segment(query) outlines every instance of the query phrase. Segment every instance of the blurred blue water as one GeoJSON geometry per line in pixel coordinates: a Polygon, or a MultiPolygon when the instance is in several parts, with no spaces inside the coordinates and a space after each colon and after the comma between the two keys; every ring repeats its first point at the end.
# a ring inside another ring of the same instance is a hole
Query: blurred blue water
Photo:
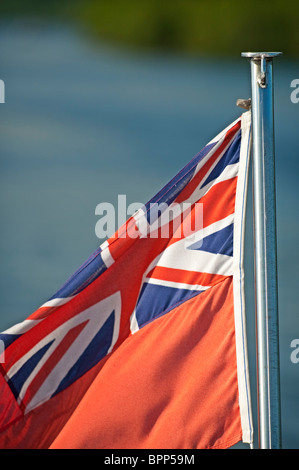
{"type": "MultiPolygon", "coordinates": [[[[101,241],[95,236],[95,208],[98,203],[106,201],[117,205],[117,194],[126,194],[128,204],[137,201],[143,204],[153,195],[215,135],[240,115],[241,110],[235,106],[236,99],[250,97],[250,78],[249,63],[237,56],[235,60],[190,59],[168,54],[142,54],[93,43],[80,33],[66,26],[16,20],[0,25],[0,78],[4,80],[6,88],[6,103],[0,106],[0,175],[1,259],[0,274],[1,288],[0,331],[22,320],[50,297],[98,246],[101,241]]],[[[292,104],[290,97],[292,80],[299,77],[299,65],[283,57],[275,60],[276,165],[281,373],[283,444],[284,448],[299,448],[299,364],[293,364],[290,359],[292,339],[299,338],[299,290],[297,286],[299,222],[298,218],[299,186],[297,182],[299,169],[298,131],[299,105],[292,104]]],[[[248,335],[254,420],[256,425],[254,309],[251,184],[249,185],[246,244],[246,279],[248,335]]]]}

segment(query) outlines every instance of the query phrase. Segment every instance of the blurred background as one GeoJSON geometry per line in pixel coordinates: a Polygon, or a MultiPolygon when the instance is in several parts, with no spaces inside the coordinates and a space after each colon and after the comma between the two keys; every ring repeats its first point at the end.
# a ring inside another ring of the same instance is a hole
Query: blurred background
{"type": "MultiPolygon", "coordinates": [[[[166,0],[162,2],[153,0],[18,1],[12,0],[0,5],[0,78],[5,82],[5,103],[0,105],[0,218],[1,222],[0,269],[0,331],[24,319],[56,292],[65,281],[101,243],[95,233],[95,207],[101,202],[110,202],[116,206],[119,193],[127,195],[127,205],[133,202],[145,203],[211,139],[241,114],[242,110],[235,105],[237,99],[250,97],[250,63],[239,55],[243,51],[282,51],[283,55],[274,61],[276,170],[278,250],[282,421],[283,448],[299,448],[299,364],[291,361],[291,341],[299,337],[299,293],[297,277],[299,261],[299,187],[298,183],[299,163],[298,133],[299,129],[299,105],[291,102],[291,81],[299,78],[298,2],[254,0],[245,4],[234,0],[166,0]]],[[[249,183],[245,256],[248,339],[254,421],[257,427],[254,289],[253,275],[252,196],[250,178],[249,183]]],[[[241,444],[234,447],[249,448],[241,444]]]]}

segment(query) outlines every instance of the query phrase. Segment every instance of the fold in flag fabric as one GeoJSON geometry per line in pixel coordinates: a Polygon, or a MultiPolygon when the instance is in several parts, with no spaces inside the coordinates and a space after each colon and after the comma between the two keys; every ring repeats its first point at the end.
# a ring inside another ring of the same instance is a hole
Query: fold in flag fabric
{"type": "Polygon", "coordinates": [[[243,257],[246,187],[251,136],[251,114],[246,112],[210,142],[154,197],[140,209],[111,237],[105,241],[56,294],[25,320],[2,333],[0,339],[5,343],[4,360],[0,366],[0,448],[105,449],[178,449],[227,448],[241,440],[252,443],[252,424],[245,325],[243,257]]]}

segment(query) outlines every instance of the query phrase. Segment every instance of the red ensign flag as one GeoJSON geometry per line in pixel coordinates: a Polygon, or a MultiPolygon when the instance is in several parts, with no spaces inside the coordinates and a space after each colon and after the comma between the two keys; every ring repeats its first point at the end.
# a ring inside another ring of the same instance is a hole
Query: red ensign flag
{"type": "Polygon", "coordinates": [[[211,448],[227,448],[239,441],[252,443],[252,425],[246,341],[244,301],[243,246],[247,176],[250,147],[251,115],[247,111],[207,145],[154,197],[138,211],[82,265],[60,290],[27,319],[2,333],[0,339],[5,343],[4,360],[0,367],[0,448],[186,449],[211,448]]]}

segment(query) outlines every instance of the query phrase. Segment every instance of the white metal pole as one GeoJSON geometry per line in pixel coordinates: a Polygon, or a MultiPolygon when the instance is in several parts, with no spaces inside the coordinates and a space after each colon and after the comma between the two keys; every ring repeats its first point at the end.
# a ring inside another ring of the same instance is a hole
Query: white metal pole
{"type": "Polygon", "coordinates": [[[272,59],[280,52],[244,52],[241,56],[250,58],[251,66],[253,148],[253,187],[255,262],[256,312],[257,340],[258,394],[259,430],[259,447],[263,449],[281,448],[280,376],[279,367],[279,341],[277,283],[276,207],[275,194],[274,128],[273,97],[273,66],[272,59]]]}

